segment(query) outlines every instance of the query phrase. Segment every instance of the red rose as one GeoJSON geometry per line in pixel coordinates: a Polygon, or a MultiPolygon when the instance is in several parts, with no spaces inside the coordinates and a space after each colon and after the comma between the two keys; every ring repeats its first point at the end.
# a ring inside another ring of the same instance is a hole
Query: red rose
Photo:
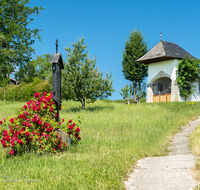
{"type": "Polygon", "coordinates": [[[14,119],[12,117],[10,120],[11,123],[14,123],[14,119]]]}
{"type": "Polygon", "coordinates": [[[14,150],[12,150],[8,153],[12,155],[14,154],[14,150]]]}
{"type": "Polygon", "coordinates": [[[61,150],[61,142],[58,146],[61,150]]]}
{"type": "Polygon", "coordinates": [[[75,131],[75,132],[79,132],[81,130],[77,127],[75,131]]]}
{"type": "Polygon", "coordinates": [[[42,125],[42,121],[39,120],[38,123],[40,125],[42,125]]]}
{"type": "Polygon", "coordinates": [[[72,125],[74,128],[75,124],[75,123],[73,123],[72,125]]]}
{"type": "Polygon", "coordinates": [[[71,118],[68,122],[69,123],[73,122],[72,121],[71,118]]]}
{"type": "Polygon", "coordinates": [[[34,94],[35,98],[38,98],[40,95],[40,93],[36,93],[34,94]]]}
{"type": "Polygon", "coordinates": [[[45,92],[43,92],[43,94],[45,97],[47,93],[45,92]]]}
{"type": "Polygon", "coordinates": [[[32,122],[35,122],[36,120],[36,118],[32,118],[32,122]]]}
{"type": "Polygon", "coordinates": [[[31,135],[31,133],[29,132],[25,132],[25,134],[27,137],[31,135]]]}
{"type": "Polygon", "coordinates": [[[14,131],[11,127],[10,131],[13,135],[14,131]]]}
{"type": "Polygon", "coordinates": [[[68,127],[69,129],[73,129],[73,126],[69,125],[68,127]]]}
{"type": "Polygon", "coordinates": [[[51,106],[49,110],[51,112],[53,112],[54,110],[51,106]]]}
{"type": "Polygon", "coordinates": [[[17,144],[18,142],[21,146],[23,143],[21,140],[22,139],[17,139],[17,144]]]}
{"type": "Polygon", "coordinates": [[[14,146],[16,144],[14,142],[16,141],[10,141],[11,145],[14,146]]]}
{"type": "Polygon", "coordinates": [[[3,124],[3,121],[0,121],[0,124],[3,124]]]}
{"type": "Polygon", "coordinates": [[[46,109],[47,108],[47,104],[44,104],[46,105],[42,108],[46,109]]]}
{"type": "Polygon", "coordinates": [[[81,137],[77,137],[77,140],[81,140],[81,137]]]}
{"type": "Polygon", "coordinates": [[[1,135],[6,136],[8,135],[8,131],[5,131],[5,129],[3,134],[1,135]]]}
{"type": "Polygon", "coordinates": [[[22,107],[25,109],[28,107],[25,105],[22,107]]]}
{"type": "Polygon", "coordinates": [[[75,137],[78,137],[80,135],[77,133],[75,133],[75,137]]]}

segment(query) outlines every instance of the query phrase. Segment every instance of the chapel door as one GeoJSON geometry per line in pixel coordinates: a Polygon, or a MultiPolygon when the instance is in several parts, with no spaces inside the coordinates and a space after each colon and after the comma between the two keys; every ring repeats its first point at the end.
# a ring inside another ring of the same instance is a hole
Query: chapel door
{"type": "Polygon", "coordinates": [[[162,77],[164,78],[160,78],[156,80],[153,84],[153,102],[167,102],[171,101],[171,79],[166,77],[162,77]]]}

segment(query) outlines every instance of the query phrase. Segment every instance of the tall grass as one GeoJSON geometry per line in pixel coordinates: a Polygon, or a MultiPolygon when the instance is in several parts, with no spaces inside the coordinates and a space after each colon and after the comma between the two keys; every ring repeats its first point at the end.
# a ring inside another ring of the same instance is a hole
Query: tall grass
{"type": "MultiPolygon", "coordinates": [[[[3,189],[85,189],[124,189],[123,181],[132,170],[137,160],[146,156],[160,156],[167,155],[169,143],[176,132],[180,131],[182,126],[186,125],[187,122],[200,114],[200,103],[177,102],[146,104],[136,104],[128,105],[120,103],[116,103],[105,101],[98,101],[93,104],[86,105],[86,110],[81,110],[81,104],[77,102],[63,102],[62,106],[61,117],[70,119],[79,115],[83,115],[81,134],[82,139],[80,144],[76,146],[71,146],[65,153],[53,156],[48,154],[41,156],[36,155],[33,153],[27,154],[22,157],[9,158],[0,147],[0,172],[1,170],[0,179],[0,184],[3,189]],[[30,180],[40,180],[37,182],[9,182],[5,180],[6,175],[10,179],[17,179],[22,180],[24,175],[30,180]]],[[[4,113],[1,113],[0,118],[4,117],[4,113]]]]}

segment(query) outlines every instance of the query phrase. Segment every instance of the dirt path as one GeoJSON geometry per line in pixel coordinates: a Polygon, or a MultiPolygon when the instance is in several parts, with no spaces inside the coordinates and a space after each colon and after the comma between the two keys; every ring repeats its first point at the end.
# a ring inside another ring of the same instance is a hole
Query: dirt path
{"type": "Polygon", "coordinates": [[[192,173],[190,169],[192,167],[194,167],[195,161],[195,156],[191,154],[191,153],[188,149],[188,142],[189,144],[188,136],[200,122],[200,116],[198,120],[192,121],[185,127],[181,133],[177,133],[174,139],[171,144],[170,151],[169,155],[164,157],[148,157],[144,159],[139,160],[134,172],[130,174],[128,181],[125,181],[125,185],[128,190],[170,190],[189,190],[196,185],[195,181],[191,177],[192,173]]]}

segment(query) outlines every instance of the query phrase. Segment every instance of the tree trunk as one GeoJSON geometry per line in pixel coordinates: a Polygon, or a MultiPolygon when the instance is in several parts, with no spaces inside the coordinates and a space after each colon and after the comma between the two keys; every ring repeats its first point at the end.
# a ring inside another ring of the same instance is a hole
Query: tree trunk
{"type": "Polygon", "coordinates": [[[140,97],[141,87],[141,83],[139,83],[139,104],[140,102],[140,97]]]}
{"type": "Polygon", "coordinates": [[[83,99],[82,102],[82,109],[85,110],[85,99],[83,99]]]}
{"type": "Polygon", "coordinates": [[[136,101],[136,90],[137,84],[135,83],[133,84],[134,88],[134,101],[136,101]]]}
{"type": "Polygon", "coordinates": [[[4,89],[4,104],[5,102],[5,87],[4,89]]]}

